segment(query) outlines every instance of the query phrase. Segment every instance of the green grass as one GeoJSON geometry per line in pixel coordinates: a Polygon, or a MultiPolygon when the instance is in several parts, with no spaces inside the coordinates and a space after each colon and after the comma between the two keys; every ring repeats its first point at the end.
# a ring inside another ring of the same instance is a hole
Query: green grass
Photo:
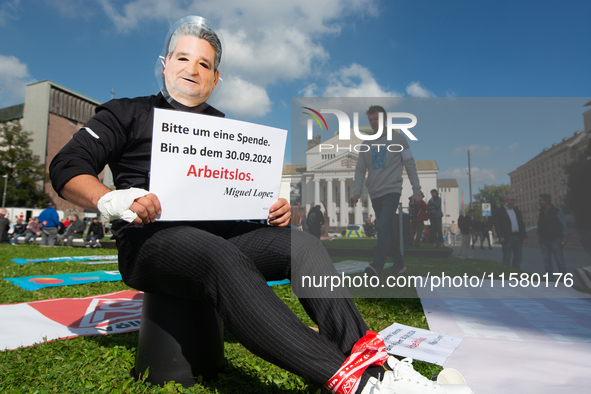
{"type": "MultiPolygon", "coordinates": [[[[338,237],[330,241],[326,240],[321,241],[325,246],[327,248],[341,248],[364,249],[373,249],[377,243],[377,238],[356,238],[338,237]]],[[[441,248],[433,247],[433,244],[429,243],[421,242],[421,250],[440,250],[441,248]]]]}
{"type": "MultiPolygon", "coordinates": [[[[138,337],[137,333],[84,337],[55,341],[16,350],[0,352],[0,393],[270,393],[329,392],[308,383],[303,379],[255,356],[235,340],[229,332],[225,333],[225,354],[229,362],[228,370],[217,379],[184,389],[179,385],[172,382],[162,388],[135,381],[128,376],[135,361],[135,348],[138,337]]],[[[11,258],[36,258],[79,255],[114,254],[113,250],[89,250],[81,248],[41,248],[35,245],[14,247],[0,244],[0,270],[3,278],[36,275],[43,275],[117,269],[116,265],[89,266],[73,262],[49,262],[18,265],[12,262],[11,258]]],[[[371,330],[380,331],[395,322],[415,327],[429,329],[418,298],[382,298],[378,299],[355,299],[358,308],[371,330]]],[[[121,282],[108,282],[40,289],[36,291],[25,291],[4,280],[0,280],[0,303],[13,303],[63,297],[81,297],[130,289],[121,282]]],[[[470,260],[464,262],[429,259],[409,259],[407,263],[410,272],[420,273],[436,264],[445,269],[450,268],[455,264],[464,264],[461,269],[470,269],[470,260]]],[[[314,325],[296,298],[292,297],[290,285],[272,287],[277,294],[306,325],[314,325]]],[[[440,367],[415,360],[415,369],[427,376],[440,371],[440,367]]]]}

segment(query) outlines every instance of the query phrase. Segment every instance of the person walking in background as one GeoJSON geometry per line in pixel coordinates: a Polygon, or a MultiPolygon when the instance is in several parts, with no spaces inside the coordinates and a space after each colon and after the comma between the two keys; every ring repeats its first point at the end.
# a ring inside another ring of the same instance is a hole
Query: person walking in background
{"type": "Polygon", "coordinates": [[[462,235],[462,241],[458,254],[458,258],[470,258],[469,250],[470,246],[471,238],[471,234],[473,230],[473,218],[474,210],[470,209],[468,216],[460,215],[458,219],[458,226],[462,235]]]}
{"type": "Polygon", "coordinates": [[[442,222],[443,214],[441,208],[441,200],[436,189],[432,189],[431,192],[432,198],[429,200],[428,205],[429,210],[428,215],[431,225],[430,224],[431,232],[431,236],[433,240],[433,246],[438,247],[443,245],[442,222]]]}
{"type": "Polygon", "coordinates": [[[539,239],[540,249],[542,253],[546,272],[551,275],[553,274],[552,254],[553,255],[559,269],[562,274],[566,274],[566,268],[563,251],[563,245],[567,244],[568,229],[563,211],[551,204],[551,196],[548,194],[541,194],[538,199],[540,209],[538,217],[538,223],[537,232],[539,239]]]}
{"type": "Polygon", "coordinates": [[[320,239],[322,226],[324,225],[324,216],[321,210],[320,204],[312,207],[308,214],[306,223],[307,223],[309,233],[319,239],[320,239]]]}
{"type": "MultiPolygon", "coordinates": [[[[482,246],[483,238],[482,240],[483,232],[483,224],[480,219],[479,217],[478,219],[474,219],[473,223],[472,242],[472,249],[475,249],[475,246],[478,240],[479,238],[482,246]]],[[[481,249],[485,249],[482,247],[481,245],[481,249]]]]}
{"type": "Polygon", "coordinates": [[[370,214],[366,220],[366,222],[364,226],[367,237],[373,237],[374,235],[374,226],[373,215],[370,214]]]}
{"type": "Polygon", "coordinates": [[[42,229],[41,233],[42,239],[40,243],[41,246],[54,246],[56,242],[57,238],[58,232],[60,225],[59,217],[55,208],[55,204],[50,201],[47,208],[39,214],[39,221],[42,225],[42,229]]]}
{"type": "Polygon", "coordinates": [[[457,235],[460,233],[460,230],[457,224],[452,220],[451,226],[450,229],[450,244],[451,246],[455,246],[456,240],[457,235]]]}
{"type": "Polygon", "coordinates": [[[504,199],[504,205],[495,211],[494,220],[494,227],[502,247],[503,255],[503,265],[519,268],[522,260],[522,247],[524,243],[527,243],[528,239],[521,212],[515,205],[515,198],[511,195],[506,195],[504,199]]]}
{"type": "MultiPolygon", "coordinates": [[[[403,134],[394,132],[388,140],[388,133],[384,133],[377,139],[369,139],[363,143],[373,146],[367,151],[360,152],[358,160],[355,168],[353,206],[358,202],[362,195],[363,186],[365,181],[376,217],[378,242],[374,250],[373,262],[366,268],[365,273],[369,276],[379,276],[389,255],[394,263],[389,275],[398,275],[406,270],[400,248],[400,240],[395,233],[393,222],[399,204],[403,181],[402,175],[405,168],[412,187],[414,200],[419,201],[423,199],[415,161],[407,141],[403,134]]],[[[386,129],[387,112],[383,107],[374,105],[367,110],[368,119],[374,135],[386,129]]]]}
{"type": "Polygon", "coordinates": [[[483,245],[485,239],[488,243],[488,248],[492,250],[491,241],[491,237],[489,233],[491,229],[492,230],[490,222],[487,217],[486,219],[482,219],[480,220],[481,230],[481,236],[480,249],[485,249],[483,245]]]}
{"type": "Polygon", "coordinates": [[[409,197],[409,209],[411,220],[411,243],[413,247],[420,248],[420,242],[424,227],[424,222],[428,217],[428,206],[423,199],[415,203],[412,197],[409,197]]]}

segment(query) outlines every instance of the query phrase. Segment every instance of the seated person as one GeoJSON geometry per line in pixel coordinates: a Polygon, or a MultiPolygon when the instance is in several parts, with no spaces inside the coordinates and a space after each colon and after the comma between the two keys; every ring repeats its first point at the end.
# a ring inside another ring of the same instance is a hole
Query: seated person
{"type": "Polygon", "coordinates": [[[212,305],[223,319],[226,327],[244,346],[257,355],[320,386],[325,385],[335,393],[382,393],[395,391],[399,393],[473,393],[467,386],[441,385],[430,381],[413,370],[412,365],[387,356],[382,349],[360,369],[357,376],[350,375],[350,355],[354,345],[367,343],[367,327],[346,289],[341,288],[327,296],[326,288],[303,289],[292,283],[293,288],[307,312],[318,325],[319,333],[308,328],[266,283],[311,271],[320,275],[338,275],[322,243],[312,235],[288,229],[292,209],[284,198],[271,205],[266,223],[243,221],[202,221],[164,222],[155,220],[162,210],[158,196],[148,192],[154,108],[164,108],[221,117],[225,115],[205,102],[218,82],[222,47],[216,33],[200,17],[187,17],[176,23],[167,39],[160,74],[163,78],[161,92],[155,96],[112,100],[98,107],[95,115],[73,137],[51,163],[50,174],[54,189],[67,200],[85,208],[100,212],[112,222],[112,230],[118,244],[119,269],[126,284],[139,290],[190,299],[204,299],[212,305]],[[112,192],[96,178],[107,163],[112,169],[116,190],[112,192]]]}
{"type": "Polygon", "coordinates": [[[27,226],[21,219],[17,219],[17,223],[15,224],[13,233],[11,238],[10,241],[11,244],[16,245],[18,242],[18,238],[20,237],[24,237],[26,236],[27,226]]]}
{"type": "Polygon", "coordinates": [[[65,246],[71,247],[74,238],[82,238],[85,228],[85,224],[80,220],[78,214],[72,214],[69,226],[68,226],[63,234],[58,235],[57,240],[58,244],[60,241],[65,246]],[[65,244],[63,241],[66,240],[65,244]]]}
{"type": "Polygon", "coordinates": [[[85,246],[88,248],[100,248],[100,243],[96,242],[104,237],[104,231],[103,226],[98,217],[94,217],[89,227],[87,235],[84,239],[85,241],[85,246]]]}
{"type": "Polygon", "coordinates": [[[39,222],[38,217],[33,217],[30,223],[29,224],[24,243],[26,244],[30,244],[31,240],[35,240],[36,238],[41,236],[42,224],[39,222]]]}

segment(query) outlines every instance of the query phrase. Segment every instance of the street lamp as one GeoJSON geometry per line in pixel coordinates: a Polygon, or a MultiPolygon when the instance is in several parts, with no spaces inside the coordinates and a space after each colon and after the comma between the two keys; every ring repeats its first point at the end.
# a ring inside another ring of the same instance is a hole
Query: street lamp
{"type": "Polygon", "coordinates": [[[2,176],[5,178],[4,187],[3,199],[2,203],[2,207],[5,208],[5,202],[6,196],[7,184],[8,174],[6,174],[2,176]]]}

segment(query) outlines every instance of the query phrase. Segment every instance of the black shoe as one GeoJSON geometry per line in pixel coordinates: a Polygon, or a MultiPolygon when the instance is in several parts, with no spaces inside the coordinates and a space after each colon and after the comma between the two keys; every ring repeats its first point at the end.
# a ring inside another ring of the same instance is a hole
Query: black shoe
{"type": "Polygon", "coordinates": [[[474,245],[472,245],[472,249],[475,249],[474,245]]]}
{"type": "Polygon", "coordinates": [[[485,248],[481,246],[480,249],[484,250],[485,248]]]}
{"type": "Polygon", "coordinates": [[[489,245],[489,249],[492,249],[491,245],[490,247],[489,245]]]}

